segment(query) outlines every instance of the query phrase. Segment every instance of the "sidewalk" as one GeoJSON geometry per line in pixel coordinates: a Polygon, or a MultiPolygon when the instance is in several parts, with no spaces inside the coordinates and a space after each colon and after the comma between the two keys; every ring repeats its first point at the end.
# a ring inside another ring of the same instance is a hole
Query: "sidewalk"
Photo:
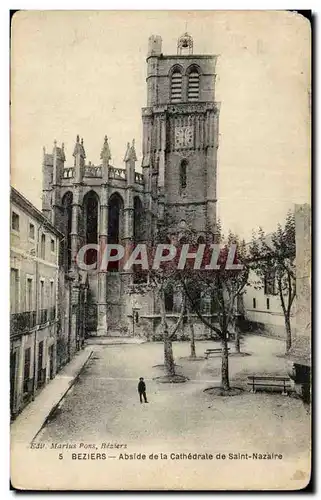
{"type": "Polygon", "coordinates": [[[86,347],[85,349],[77,353],[73,359],[58,373],[54,379],[50,381],[36,397],[34,401],[27,405],[26,407],[10,426],[11,440],[12,445],[21,443],[26,444],[31,442],[43,426],[51,412],[58,404],[72,386],[80,372],[91,356],[93,351],[90,347],[86,347]]]}

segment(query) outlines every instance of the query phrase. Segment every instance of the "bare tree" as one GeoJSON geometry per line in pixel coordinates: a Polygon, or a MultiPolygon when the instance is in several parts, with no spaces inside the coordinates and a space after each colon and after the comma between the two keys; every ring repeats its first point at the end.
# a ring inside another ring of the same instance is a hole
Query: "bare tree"
{"type": "MultiPolygon", "coordinates": [[[[221,378],[221,387],[225,392],[230,389],[229,379],[228,358],[228,344],[229,330],[235,321],[237,298],[243,293],[249,277],[249,270],[248,261],[246,257],[246,249],[245,242],[240,240],[236,235],[230,233],[226,239],[219,234],[217,239],[221,244],[221,248],[217,262],[217,269],[206,269],[206,265],[198,271],[188,266],[181,272],[181,280],[190,308],[206,326],[208,326],[213,335],[213,338],[220,338],[222,347],[221,378]],[[195,300],[195,294],[191,293],[196,287],[202,295],[206,294],[211,298],[213,314],[209,315],[203,312],[199,301],[195,300]],[[233,257],[232,267],[227,264],[233,252],[233,248],[236,251],[233,257]]],[[[205,252],[204,259],[204,264],[210,260],[211,256],[205,252]]],[[[238,339],[238,350],[239,348],[239,337],[238,339]]]]}
{"type": "Polygon", "coordinates": [[[193,322],[191,318],[191,308],[189,303],[187,304],[186,305],[186,310],[187,324],[189,329],[190,335],[190,358],[192,359],[196,359],[196,355],[195,338],[195,332],[193,322]]]}
{"type": "Polygon", "coordinates": [[[168,323],[165,295],[167,290],[172,288],[183,291],[183,288],[178,280],[175,262],[166,262],[166,265],[160,265],[159,268],[154,268],[152,264],[155,256],[155,250],[162,244],[166,253],[167,240],[168,222],[163,221],[159,221],[155,232],[145,244],[149,249],[150,264],[148,272],[144,271],[140,266],[135,266],[136,281],[139,281],[139,285],[130,287],[129,293],[134,294],[140,294],[153,293],[159,306],[164,346],[164,365],[165,375],[170,378],[176,376],[174,356],[172,343],[176,333],[182,322],[185,310],[185,295],[183,292],[179,315],[174,326],[170,329],[168,323]]]}
{"type": "Polygon", "coordinates": [[[259,278],[258,287],[267,286],[271,286],[271,293],[273,293],[274,284],[276,284],[276,292],[279,296],[284,317],[286,334],[286,351],[290,350],[292,341],[291,324],[291,311],[296,292],[295,251],[295,221],[293,212],[289,210],[284,225],[279,224],[274,232],[268,235],[260,227],[257,237],[254,233],[250,246],[251,258],[251,267],[259,278]]]}

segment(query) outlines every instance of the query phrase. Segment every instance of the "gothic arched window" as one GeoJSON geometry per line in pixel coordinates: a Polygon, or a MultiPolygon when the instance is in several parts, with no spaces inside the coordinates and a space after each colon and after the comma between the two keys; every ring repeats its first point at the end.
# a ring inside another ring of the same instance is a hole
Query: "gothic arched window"
{"type": "Polygon", "coordinates": [[[73,194],[69,190],[64,196],[62,200],[63,216],[63,229],[64,237],[61,243],[60,248],[60,262],[64,267],[67,272],[71,268],[71,260],[72,256],[71,251],[71,242],[72,220],[72,214],[73,194]]]}
{"type": "Polygon", "coordinates": [[[199,98],[199,75],[198,71],[194,70],[192,70],[188,78],[188,101],[197,101],[199,98]]]}
{"type": "MultiPolygon", "coordinates": [[[[121,240],[122,236],[122,228],[123,206],[123,200],[119,194],[115,193],[109,198],[108,211],[108,236],[107,241],[111,244],[119,244],[121,240]]],[[[113,261],[108,263],[108,271],[114,272],[119,270],[119,261],[113,261]]],[[[115,255],[117,251],[112,251],[111,256],[115,255]]]]}
{"type": "MultiPolygon", "coordinates": [[[[135,195],[134,200],[134,221],[133,227],[134,225],[134,235],[133,241],[135,245],[143,241],[144,235],[144,214],[143,205],[139,197],[135,195]]],[[[140,283],[146,283],[148,278],[148,272],[142,269],[141,265],[134,264],[133,269],[133,281],[135,284],[140,283]]]]}
{"type": "MultiPolygon", "coordinates": [[[[97,195],[94,191],[89,191],[85,196],[83,200],[83,216],[85,235],[85,240],[86,244],[98,244],[98,225],[99,203],[99,199],[97,195]]],[[[97,262],[97,251],[92,248],[88,250],[85,255],[85,263],[88,265],[93,264],[97,262]]]]}
{"type": "Polygon", "coordinates": [[[180,102],[182,99],[182,75],[180,71],[179,70],[175,70],[172,75],[171,80],[171,102],[180,102]]]}
{"type": "Polygon", "coordinates": [[[182,160],[180,166],[180,186],[183,191],[186,187],[187,183],[187,166],[188,164],[186,160],[182,160]]]}
{"type": "Polygon", "coordinates": [[[134,243],[138,243],[142,241],[143,239],[143,206],[141,201],[139,197],[135,195],[134,200],[134,243]]]}

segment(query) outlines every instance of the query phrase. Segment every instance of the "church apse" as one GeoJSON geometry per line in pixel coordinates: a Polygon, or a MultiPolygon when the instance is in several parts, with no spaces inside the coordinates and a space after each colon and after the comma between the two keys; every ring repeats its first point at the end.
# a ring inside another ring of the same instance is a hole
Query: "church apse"
{"type": "MultiPolygon", "coordinates": [[[[99,269],[82,274],[77,267],[77,255],[83,244],[122,244],[127,250],[136,243],[152,240],[159,222],[165,220],[165,215],[170,212],[173,222],[172,231],[183,236],[184,230],[180,227],[181,221],[197,231],[198,235],[216,231],[216,193],[219,103],[215,102],[215,70],[217,55],[194,54],[194,43],[192,37],[186,33],[178,39],[177,54],[167,55],[162,53],[162,41],[160,36],[150,36],[147,58],[147,106],[142,109],[143,133],[141,170],[136,170],[137,160],[134,141],[126,144],[123,166],[113,165],[109,141],[104,137],[99,161],[95,164],[87,160],[84,140],[77,136],[74,146],[72,162],[67,162],[64,144],[59,148],[55,142],[53,154],[44,153],[43,168],[44,214],[64,232],[65,238],[63,257],[65,271],[73,281],[74,290],[82,284],[86,284],[92,305],[91,323],[87,325],[87,335],[112,336],[131,334],[130,318],[133,298],[126,292],[135,279],[132,272],[123,272],[115,262],[107,272],[99,269]]],[[[142,316],[146,310],[146,319],[152,330],[155,310],[151,297],[139,298],[142,316]]],[[[94,253],[87,255],[88,263],[94,259],[94,253]]]]}

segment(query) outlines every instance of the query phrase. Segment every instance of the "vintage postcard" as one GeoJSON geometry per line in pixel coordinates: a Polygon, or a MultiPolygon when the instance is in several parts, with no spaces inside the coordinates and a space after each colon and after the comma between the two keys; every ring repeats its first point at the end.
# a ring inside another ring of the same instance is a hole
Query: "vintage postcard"
{"type": "Polygon", "coordinates": [[[300,490],[311,484],[311,229],[310,179],[311,167],[311,27],[308,18],[294,11],[44,11],[19,11],[12,16],[11,39],[10,384],[11,485],[24,490],[300,490]]]}

